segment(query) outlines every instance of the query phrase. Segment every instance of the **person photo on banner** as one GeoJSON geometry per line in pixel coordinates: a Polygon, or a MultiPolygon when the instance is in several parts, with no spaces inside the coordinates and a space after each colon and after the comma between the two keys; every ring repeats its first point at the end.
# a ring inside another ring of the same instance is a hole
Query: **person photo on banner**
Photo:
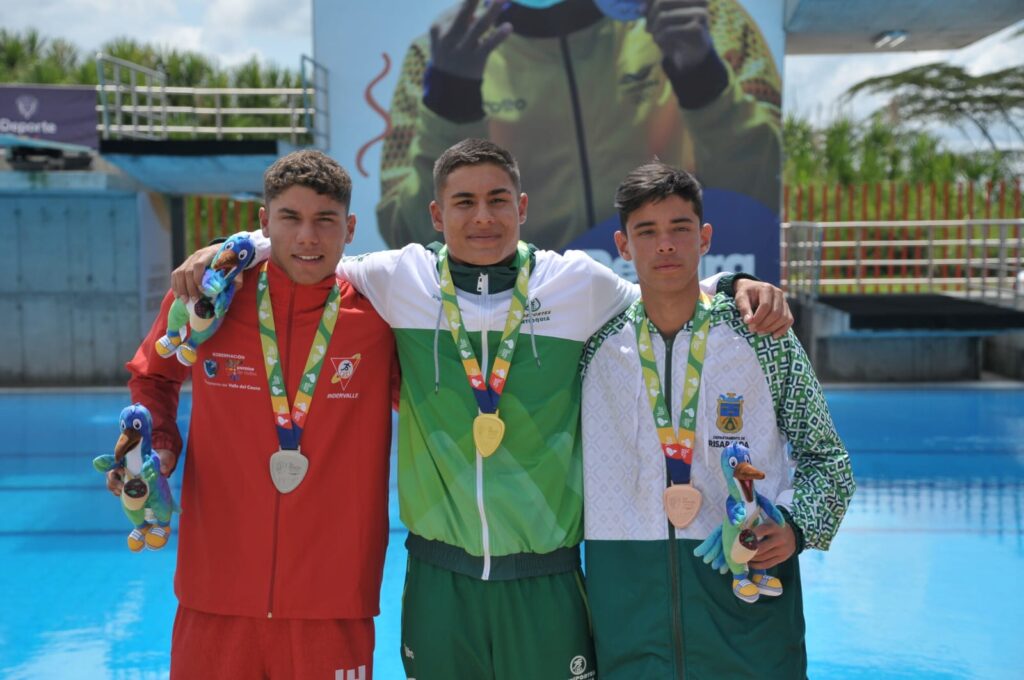
{"type": "MultiPolygon", "coordinates": [[[[712,194],[722,191],[721,203],[746,206],[735,218],[766,234],[766,259],[777,259],[781,132],[780,123],[781,81],[771,51],[758,25],[737,0],[518,0],[481,6],[477,0],[464,0],[441,15],[425,34],[409,45],[390,107],[391,128],[382,153],[378,226],[390,247],[433,241],[434,233],[422,210],[432,199],[431,169],[435,158],[450,145],[466,137],[485,137],[509,149],[519,160],[534,216],[523,228],[523,238],[547,249],[607,247],[617,226],[612,201],[618,181],[633,167],[654,156],[695,173],[712,194]],[[585,236],[590,230],[601,231],[596,245],[585,236]]],[[[774,281],[772,268],[757,271],[774,281]]]]}

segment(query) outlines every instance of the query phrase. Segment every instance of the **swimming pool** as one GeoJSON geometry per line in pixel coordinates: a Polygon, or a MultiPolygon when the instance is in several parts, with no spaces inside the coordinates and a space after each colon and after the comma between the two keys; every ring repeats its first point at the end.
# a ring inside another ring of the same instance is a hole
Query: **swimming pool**
{"type": "MultiPolygon", "coordinates": [[[[1017,583],[1024,568],[1024,388],[1017,386],[969,388],[829,389],[827,394],[837,426],[850,450],[859,487],[841,531],[828,554],[810,551],[801,557],[808,635],[809,675],[813,678],[1004,678],[1020,673],[1015,653],[1024,595],[1017,583]]],[[[67,392],[43,390],[0,393],[0,591],[0,678],[87,678],[166,678],[175,599],[172,590],[174,551],[131,555],[124,546],[127,522],[90,463],[93,456],[111,451],[117,435],[117,417],[128,398],[121,390],[67,392]]],[[[405,562],[404,537],[392,488],[392,527],[377,628],[376,677],[385,680],[404,677],[397,651],[400,599],[405,562]]],[[[191,400],[182,396],[183,414],[191,400]]]]}

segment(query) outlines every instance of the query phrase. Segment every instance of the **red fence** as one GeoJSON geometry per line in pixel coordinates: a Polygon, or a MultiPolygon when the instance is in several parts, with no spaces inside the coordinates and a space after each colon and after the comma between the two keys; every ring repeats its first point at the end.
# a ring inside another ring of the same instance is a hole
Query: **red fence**
{"type": "Polygon", "coordinates": [[[929,183],[885,182],[873,184],[784,186],[783,221],[901,220],[996,218],[1014,218],[1022,216],[1022,204],[1021,177],[997,182],[975,183],[929,183]]]}
{"type": "Polygon", "coordinates": [[[185,199],[185,253],[189,254],[199,247],[203,247],[216,237],[226,236],[239,231],[248,231],[258,228],[258,211],[261,204],[261,200],[239,201],[227,197],[207,196],[190,196],[185,199]]]}

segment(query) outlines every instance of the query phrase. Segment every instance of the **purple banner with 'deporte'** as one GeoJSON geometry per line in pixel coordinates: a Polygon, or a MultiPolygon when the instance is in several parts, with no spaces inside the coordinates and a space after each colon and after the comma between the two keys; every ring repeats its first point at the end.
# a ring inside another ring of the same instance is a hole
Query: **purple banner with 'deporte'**
{"type": "Polygon", "coordinates": [[[21,136],[48,141],[81,145],[96,149],[98,145],[96,102],[96,92],[94,88],[65,86],[42,87],[8,86],[0,86],[0,134],[21,136]]]}

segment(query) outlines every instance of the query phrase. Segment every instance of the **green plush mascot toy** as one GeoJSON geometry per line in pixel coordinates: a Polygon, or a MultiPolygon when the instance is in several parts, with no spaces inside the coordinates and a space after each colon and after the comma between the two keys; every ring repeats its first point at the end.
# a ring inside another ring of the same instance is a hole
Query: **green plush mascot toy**
{"type": "Polygon", "coordinates": [[[159,356],[168,358],[174,355],[182,365],[191,366],[196,362],[196,347],[216,332],[237,288],[236,279],[255,256],[254,247],[247,234],[237,234],[228,238],[220,247],[203,276],[201,287],[204,295],[195,301],[184,302],[176,299],[168,312],[167,333],[156,341],[155,348],[159,356]]]}
{"type": "Polygon", "coordinates": [[[747,603],[754,603],[761,596],[775,597],[781,595],[783,590],[781,581],[764,570],[748,570],[747,564],[757,553],[757,538],[752,529],[761,523],[763,516],[781,526],[785,526],[785,519],[777,507],[768,499],[754,490],[754,480],[764,479],[765,474],[752,465],[749,448],[734,442],[724,449],[721,458],[721,467],[729,493],[726,503],[726,516],[721,526],[694,550],[694,554],[723,573],[729,571],[733,574],[732,588],[736,597],[747,603]]]}
{"type": "Polygon", "coordinates": [[[93,460],[94,467],[101,472],[121,468],[125,469],[124,486],[120,497],[124,512],[133,525],[133,530],[129,533],[127,541],[129,549],[133,552],[140,552],[144,547],[153,550],[163,549],[169,539],[171,531],[170,523],[172,512],[181,512],[173,498],[167,478],[161,474],[159,457],[151,448],[152,419],[149,410],[139,402],[123,409],[120,415],[121,434],[112,453],[99,456],[93,460]]]}

